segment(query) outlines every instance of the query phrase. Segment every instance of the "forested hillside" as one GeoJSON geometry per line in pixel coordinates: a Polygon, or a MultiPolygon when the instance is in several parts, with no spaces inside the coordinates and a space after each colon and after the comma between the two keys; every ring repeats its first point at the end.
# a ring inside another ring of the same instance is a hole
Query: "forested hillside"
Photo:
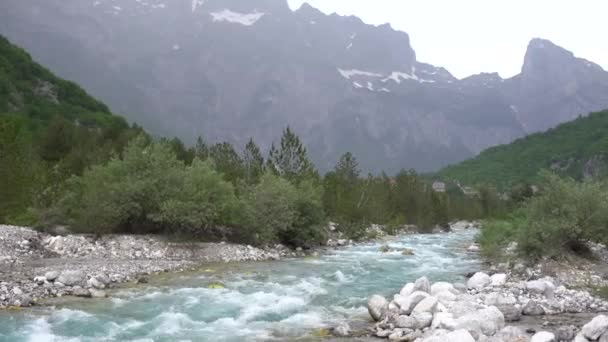
{"type": "Polygon", "coordinates": [[[57,78],[46,69],[33,61],[27,53],[0,36],[0,221],[5,220],[9,217],[16,221],[26,220],[26,209],[36,202],[52,201],[56,185],[60,184],[72,174],[80,174],[88,166],[108,159],[112,151],[122,149],[130,137],[138,130],[130,129],[125,120],[110,113],[107,107],[87,94],[77,84],[57,78]]]}
{"type": "Polygon", "coordinates": [[[75,84],[59,79],[33,61],[27,53],[2,38],[0,50],[0,222],[33,225],[43,228],[66,226],[75,232],[100,234],[109,233],[157,233],[192,237],[203,240],[225,239],[259,245],[278,242],[293,246],[312,246],[326,242],[328,220],[336,221],[343,236],[355,239],[366,237],[371,222],[395,228],[405,224],[416,224],[422,229],[430,230],[453,219],[492,216],[504,206],[494,193],[482,191],[480,197],[468,197],[459,191],[435,192],[427,181],[412,171],[402,171],[392,177],[383,173],[379,175],[362,175],[356,157],[346,152],[331,171],[322,177],[311,161],[306,148],[295,132],[288,127],[266,157],[252,138],[243,148],[226,143],[207,144],[201,137],[194,146],[186,146],[178,139],[155,139],[136,126],[130,128],[123,119],[110,113],[106,106],[91,97],[75,84]]]}
{"type": "Polygon", "coordinates": [[[608,142],[608,111],[603,111],[590,114],[541,133],[534,134],[518,140],[510,144],[494,147],[486,150],[476,157],[456,165],[450,166],[439,172],[440,177],[459,181],[466,184],[492,184],[504,189],[520,183],[534,183],[538,181],[538,174],[541,169],[548,169],[559,174],[579,179],[588,177],[601,178],[607,174],[608,142]]]}

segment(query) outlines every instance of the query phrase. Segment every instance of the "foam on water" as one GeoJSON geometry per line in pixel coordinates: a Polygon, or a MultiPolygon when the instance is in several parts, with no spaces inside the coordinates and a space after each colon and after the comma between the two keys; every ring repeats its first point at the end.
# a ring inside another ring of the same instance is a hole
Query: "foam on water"
{"type": "Polygon", "coordinates": [[[0,314],[0,340],[17,341],[47,341],[60,342],[109,340],[148,341],[197,341],[288,340],[307,335],[314,329],[329,326],[348,319],[367,319],[366,300],[369,295],[376,293],[389,296],[397,292],[405,283],[423,275],[427,276],[433,281],[462,281],[464,273],[476,269],[478,260],[461,247],[473,238],[474,231],[452,234],[402,236],[388,243],[394,249],[410,248],[415,252],[413,256],[404,256],[399,252],[380,253],[381,243],[371,243],[331,251],[315,259],[294,259],[276,262],[243,264],[218,268],[217,270],[186,276],[181,275],[158,286],[123,290],[112,293],[112,299],[105,301],[83,301],[67,308],[22,314],[0,314]],[[223,284],[225,288],[207,288],[211,284],[223,284]]]}

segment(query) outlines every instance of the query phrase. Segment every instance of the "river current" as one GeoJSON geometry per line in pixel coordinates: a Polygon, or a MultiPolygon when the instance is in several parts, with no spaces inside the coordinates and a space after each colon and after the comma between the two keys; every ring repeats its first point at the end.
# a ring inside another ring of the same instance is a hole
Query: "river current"
{"type": "Polygon", "coordinates": [[[265,341],[308,340],[317,334],[320,328],[333,326],[342,321],[369,320],[365,306],[366,300],[371,294],[381,294],[391,298],[404,284],[425,275],[432,281],[464,281],[464,274],[478,269],[480,259],[465,250],[476,232],[472,230],[454,233],[429,235],[406,235],[395,238],[388,243],[392,248],[411,248],[416,255],[404,256],[399,251],[384,253],[380,251],[381,243],[371,243],[332,250],[315,257],[268,262],[221,265],[212,265],[197,272],[184,273],[151,280],[149,286],[118,290],[110,293],[111,299],[72,300],[51,306],[25,310],[0,312],[0,341],[33,341],[38,342],[95,341],[265,341]]]}

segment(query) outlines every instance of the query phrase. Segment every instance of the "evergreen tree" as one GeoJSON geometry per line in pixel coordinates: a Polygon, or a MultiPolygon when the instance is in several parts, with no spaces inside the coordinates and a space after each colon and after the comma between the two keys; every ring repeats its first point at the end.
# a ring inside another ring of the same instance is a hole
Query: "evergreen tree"
{"type": "Polygon", "coordinates": [[[273,142],[269,155],[268,164],[270,170],[280,176],[292,182],[296,183],[315,174],[313,163],[308,158],[306,149],[303,145],[298,136],[288,127],[284,130],[280,145],[277,149],[273,142]]]}
{"type": "Polygon", "coordinates": [[[203,161],[208,159],[209,157],[209,147],[203,138],[199,136],[197,140],[196,144],[194,148],[195,152],[195,157],[203,161]]]}
{"type": "Polygon", "coordinates": [[[243,157],[245,173],[245,180],[247,184],[257,184],[260,178],[264,171],[264,159],[261,153],[259,147],[255,143],[251,137],[247,144],[246,144],[243,157]]]}
{"type": "Polygon", "coordinates": [[[215,162],[216,168],[219,172],[223,174],[226,180],[236,185],[237,180],[243,178],[244,170],[243,161],[230,143],[225,142],[213,145],[210,149],[209,152],[211,158],[215,162]]]}

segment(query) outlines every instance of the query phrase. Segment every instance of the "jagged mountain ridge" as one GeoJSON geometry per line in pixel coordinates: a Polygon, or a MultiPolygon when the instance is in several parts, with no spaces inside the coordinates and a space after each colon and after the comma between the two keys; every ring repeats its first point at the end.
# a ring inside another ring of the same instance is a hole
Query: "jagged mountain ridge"
{"type": "Polygon", "coordinates": [[[225,140],[241,145],[251,136],[266,149],[288,123],[304,139],[319,169],[330,168],[342,152],[353,151],[366,171],[395,170],[403,167],[430,170],[468,158],[489,146],[509,142],[525,134],[548,128],[578,115],[608,107],[608,74],[595,64],[575,58],[571,53],[543,40],[533,40],[530,44],[521,75],[505,80],[494,74],[480,74],[459,81],[445,69],[417,61],[407,33],[393,30],[389,25],[371,26],[354,17],[326,15],[307,4],[292,12],[285,0],[79,0],[50,1],[36,0],[10,0],[0,3],[0,32],[28,50],[37,59],[60,75],[76,81],[118,111],[159,135],[177,135],[191,143],[199,134],[212,141],[225,140]]]}

